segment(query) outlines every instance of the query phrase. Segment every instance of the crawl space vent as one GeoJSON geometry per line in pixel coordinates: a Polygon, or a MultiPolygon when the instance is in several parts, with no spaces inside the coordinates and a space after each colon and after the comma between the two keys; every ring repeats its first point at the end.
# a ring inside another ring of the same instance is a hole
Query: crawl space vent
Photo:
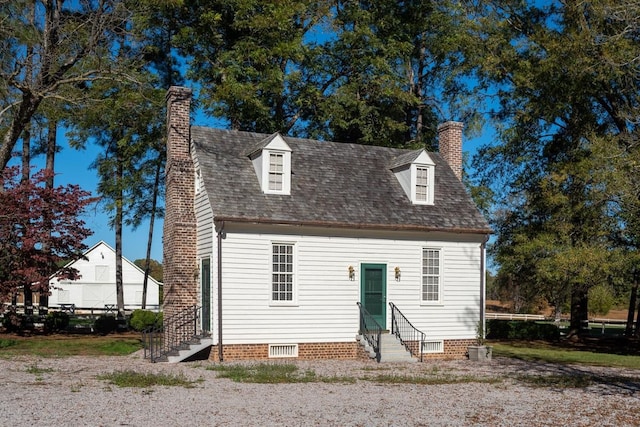
{"type": "Polygon", "coordinates": [[[269,344],[269,358],[276,358],[297,357],[298,355],[298,344],[269,344]]]}

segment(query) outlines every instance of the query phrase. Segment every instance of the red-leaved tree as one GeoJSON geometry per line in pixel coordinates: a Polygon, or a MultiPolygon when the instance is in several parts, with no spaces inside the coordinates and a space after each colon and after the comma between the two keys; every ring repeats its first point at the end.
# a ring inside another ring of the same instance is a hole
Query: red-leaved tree
{"type": "Polygon", "coordinates": [[[5,169],[0,177],[0,300],[5,300],[23,287],[30,287],[33,291],[44,293],[49,292],[49,279],[53,274],[57,279],[78,278],[78,271],[71,268],[58,268],[61,262],[79,257],[87,247],[81,242],[92,233],[81,218],[87,206],[96,200],[89,193],[74,185],[46,188],[45,183],[48,173],[44,171],[38,172],[28,181],[20,183],[20,170],[16,167],[10,167],[5,169]]]}

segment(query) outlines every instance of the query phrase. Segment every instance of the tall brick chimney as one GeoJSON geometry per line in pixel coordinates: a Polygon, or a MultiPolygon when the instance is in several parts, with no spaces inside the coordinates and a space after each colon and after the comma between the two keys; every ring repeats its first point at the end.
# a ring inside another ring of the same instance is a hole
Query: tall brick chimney
{"type": "Polygon", "coordinates": [[[196,249],[196,221],[194,207],[194,167],[190,151],[190,116],[191,90],[183,87],[171,87],[166,95],[167,109],[167,155],[165,171],[166,177],[165,214],[163,235],[164,318],[166,319],[184,308],[197,304],[198,283],[196,249]]]}
{"type": "Polygon", "coordinates": [[[464,126],[462,122],[448,121],[438,125],[437,130],[439,147],[439,151],[441,155],[448,163],[458,178],[458,179],[462,180],[462,133],[464,126]]]}

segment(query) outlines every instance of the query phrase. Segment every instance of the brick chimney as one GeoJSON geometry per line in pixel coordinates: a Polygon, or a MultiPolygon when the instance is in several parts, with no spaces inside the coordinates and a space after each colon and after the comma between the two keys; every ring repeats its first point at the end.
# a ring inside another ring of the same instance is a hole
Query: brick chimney
{"type": "Polygon", "coordinates": [[[166,95],[167,111],[167,156],[165,170],[165,183],[166,187],[164,228],[163,233],[164,304],[164,318],[166,319],[186,307],[196,305],[198,301],[197,294],[198,289],[196,247],[196,221],[194,207],[194,167],[190,151],[190,116],[191,90],[183,87],[171,87],[166,95]]]}
{"type": "Polygon", "coordinates": [[[462,133],[464,126],[462,122],[448,121],[438,125],[437,130],[439,147],[439,151],[441,155],[447,162],[458,178],[458,179],[462,180],[462,133]]]}

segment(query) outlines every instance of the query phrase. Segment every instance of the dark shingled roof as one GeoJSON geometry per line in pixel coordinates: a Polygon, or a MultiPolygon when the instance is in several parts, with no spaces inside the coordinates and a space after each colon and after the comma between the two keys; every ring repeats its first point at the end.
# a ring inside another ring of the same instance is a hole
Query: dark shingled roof
{"type": "Polygon", "coordinates": [[[438,153],[428,153],[435,163],[435,184],[434,205],[412,205],[390,168],[402,156],[415,156],[420,152],[382,147],[320,141],[282,136],[292,151],[291,195],[263,194],[252,163],[247,153],[266,141],[271,141],[270,135],[193,126],[190,131],[205,188],[217,220],[328,226],[340,227],[446,231],[473,233],[490,233],[489,226],[472,201],[462,184],[438,153]]]}

